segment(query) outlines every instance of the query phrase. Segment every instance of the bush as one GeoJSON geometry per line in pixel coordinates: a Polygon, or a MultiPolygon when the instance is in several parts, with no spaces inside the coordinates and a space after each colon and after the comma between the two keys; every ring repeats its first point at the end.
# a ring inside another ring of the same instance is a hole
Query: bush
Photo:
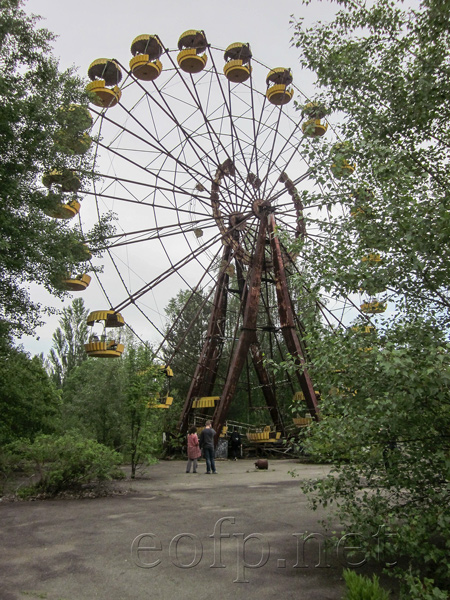
{"type": "Polygon", "coordinates": [[[83,484],[95,481],[103,481],[123,477],[122,473],[118,467],[121,462],[121,455],[114,451],[90,439],[86,439],[75,433],[67,433],[61,436],[51,435],[39,435],[32,444],[15,444],[15,454],[21,458],[28,471],[33,471],[38,477],[38,481],[29,488],[23,491],[22,495],[28,495],[34,492],[40,492],[54,495],[63,490],[78,488],[83,484]]]}
{"type": "Polygon", "coordinates": [[[3,448],[0,448],[0,495],[7,493],[10,483],[18,469],[20,469],[19,457],[7,447],[3,448]]]}
{"type": "Polygon", "coordinates": [[[427,578],[421,579],[409,573],[405,575],[405,588],[402,593],[401,597],[410,600],[448,600],[449,596],[448,592],[439,588],[434,585],[434,580],[427,578]]]}
{"type": "Polygon", "coordinates": [[[372,579],[357,574],[353,571],[349,570],[344,570],[343,574],[347,587],[347,591],[343,599],[344,600],[389,600],[389,594],[380,587],[378,578],[374,575],[372,579]]]}

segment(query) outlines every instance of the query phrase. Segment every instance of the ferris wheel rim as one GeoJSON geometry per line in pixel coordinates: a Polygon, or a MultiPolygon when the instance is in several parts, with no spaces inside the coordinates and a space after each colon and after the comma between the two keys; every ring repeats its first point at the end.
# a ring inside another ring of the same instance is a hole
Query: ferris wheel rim
{"type": "MultiPolygon", "coordinates": [[[[217,226],[217,220],[206,214],[200,209],[193,210],[189,208],[185,208],[186,204],[181,204],[170,207],[164,206],[165,210],[175,210],[176,214],[176,219],[173,223],[173,228],[178,228],[177,234],[181,234],[184,238],[187,246],[190,249],[192,256],[189,260],[197,260],[202,268],[205,266],[199,262],[199,256],[206,253],[216,242],[224,242],[225,235],[222,230],[221,235],[216,235],[212,242],[202,242],[197,238],[196,243],[198,244],[197,248],[192,241],[187,237],[193,230],[188,228],[202,223],[202,229],[214,228],[214,222],[217,226]],[[180,220],[180,215],[185,214],[190,216],[190,223],[180,220]]],[[[176,178],[172,181],[166,179],[165,173],[162,167],[155,180],[153,195],[153,201],[151,201],[151,193],[146,197],[150,200],[148,204],[153,210],[155,224],[153,228],[154,239],[158,239],[163,249],[166,253],[170,266],[168,273],[168,277],[177,272],[184,266],[183,262],[173,262],[166,250],[163,240],[171,236],[170,228],[170,224],[163,223],[158,226],[158,220],[159,216],[157,212],[162,206],[155,202],[156,187],[160,191],[164,191],[164,185],[167,185],[167,193],[174,192],[174,187],[178,187],[176,191],[179,196],[192,197],[192,192],[176,185],[176,178]],[[159,182],[163,183],[160,186],[159,182]]],[[[123,240],[111,245],[107,250],[114,264],[114,260],[111,255],[111,251],[121,246],[127,246],[131,244],[138,244],[142,241],[139,237],[139,234],[152,233],[150,229],[144,230],[131,232],[124,232],[116,235],[123,240]],[[132,240],[126,240],[131,235],[136,237],[132,240]]],[[[142,295],[146,293],[157,286],[160,278],[156,277],[138,292],[129,292],[126,283],[122,280],[123,285],[129,297],[121,303],[116,305],[116,310],[123,310],[123,306],[127,301],[131,304],[136,304],[136,302],[141,296],[137,295],[142,291],[142,295]]],[[[278,155],[274,155],[274,145],[270,151],[266,153],[265,160],[268,165],[267,172],[269,173],[277,161],[278,155]]],[[[274,192],[274,185],[270,186],[268,183],[268,177],[264,177],[265,189],[270,190],[268,194],[273,193],[273,200],[277,201],[282,198],[285,192],[274,192]]],[[[139,87],[143,87],[141,83],[134,80],[130,72],[124,68],[127,74],[122,89],[126,89],[137,83],[139,87]]],[[[227,144],[220,142],[219,146],[224,150],[226,155],[231,154],[236,150],[233,144],[233,139],[227,144]]],[[[286,216],[284,223],[288,223],[287,218],[293,214],[286,207],[289,205],[289,201],[284,204],[279,203],[279,208],[286,208],[285,212],[280,211],[281,219],[279,220],[283,223],[284,214],[286,216]]],[[[185,166],[180,158],[184,151],[185,147],[181,141],[178,149],[179,153],[175,161],[176,165],[184,168],[185,166]]],[[[98,198],[107,198],[109,194],[99,193],[95,191],[91,193],[95,198],[97,209],[100,215],[101,211],[99,207],[98,198]]],[[[195,197],[195,202],[200,204],[203,209],[208,205],[208,200],[197,193],[195,197]]],[[[261,119],[257,121],[257,133],[262,126],[266,131],[273,129],[273,125],[271,126],[268,121],[262,124],[261,119]]],[[[105,109],[102,111],[92,111],[96,114],[103,120],[111,120],[105,109]]],[[[203,173],[199,172],[203,182],[209,178],[210,183],[213,179],[210,167],[210,170],[203,173]]],[[[127,182],[122,178],[104,174],[103,178],[113,178],[115,183],[120,183],[124,186],[127,182]]],[[[216,147],[214,145],[215,157],[206,164],[213,165],[220,165],[216,147]]],[[[251,115],[247,118],[255,128],[254,106],[252,105],[249,109],[251,115]]],[[[289,147],[293,155],[296,150],[295,145],[289,146],[289,135],[284,138],[285,146],[289,147]]],[[[143,202],[136,199],[128,198],[123,198],[124,202],[133,203],[143,206],[143,202]]],[[[173,69],[173,73],[171,73],[171,81],[176,77],[179,70],[172,59],[173,69]]],[[[288,118],[291,124],[295,126],[297,132],[300,133],[300,125],[298,121],[296,123],[290,116],[288,118]]],[[[273,112],[278,111],[278,118],[281,119],[283,114],[283,107],[274,107],[273,112]]],[[[244,192],[247,186],[247,179],[240,175],[240,181],[243,186],[244,192]]],[[[308,168],[303,174],[293,180],[294,184],[299,179],[308,176],[308,168]]],[[[200,154],[197,165],[202,165],[206,158],[200,154]]],[[[208,46],[207,51],[216,50],[223,52],[223,49],[217,48],[212,46],[208,46]]],[[[218,77],[219,72],[215,66],[214,76],[218,79],[223,78],[222,74],[218,77]]],[[[164,55],[169,56],[177,50],[165,50],[164,55]]],[[[248,218],[254,220],[258,218],[253,209],[252,214],[248,218]]],[[[265,65],[252,57],[252,61],[268,69],[265,65]]],[[[242,159],[241,170],[245,166],[246,160],[245,155],[242,159]]],[[[188,287],[195,291],[196,287],[185,281],[188,287]]],[[[188,78],[182,77],[183,83],[188,79],[193,80],[193,74],[188,78]]],[[[195,167],[189,166],[189,174],[195,171],[195,167]]],[[[110,197],[116,200],[122,201],[120,198],[111,194],[110,197]]],[[[253,81],[250,77],[250,86],[253,95],[253,81]]],[[[181,130],[187,134],[187,131],[183,123],[181,130]]],[[[299,219],[299,211],[296,210],[297,224],[299,219]]],[[[217,122],[224,118],[228,118],[229,114],[227,117],[217,117],[217,122]]],[[[157,82],[152,81],[150,84],[155,87],[157,82]]],[[[242,210],[242,204],[234,207],[242,210]]],[[[105,146],[103,147],[113,152],[112,148],[105,146]]],[[[116,268],[118,276],[120,277],[120,269],[116,268]]],[[[246,154],[241,147],[241,155],[246,154]]],[[[254,243],[250,238],[249,244],[250,246],[254,243]]],[[[262,97],[263,93],[254,91],[262,97]]],[[[139,182],[134,181],[131,183],[139,185],[139,182]]],[[[242,122],[248,117],[242,116],[242,122]]],[[[192,177],[192,183],[196,181],[195,177],[192,177]]],[[[231,86],[229,85],[228,90],[231,94],[231,86]]],[[[302,92],[294,86],[298,93],[302,92]]],[[[150,184],[146,183],[144,185],[148,188],[150,184]]],[[[228,214],[235,214],[230,210],[228,214]]],[[[245,198],[245,192],[241,195],[245,198]]],[[[108,304],[112,304],[108,298],[108,304]]],[[[194,98],[196,92],[194,87],[194,98]]],[[[247,171],[247,176],[251,173],[247,171]]],[[[212,66],[215,62],[212,60],[212,66]]],[[[120,61],[116,61],[119,65],[120,61]]],[[[237,185],[235,189],[239,189],[237,185]]],[[[210,283],[213,283],[212,278],[210,283]]]]}

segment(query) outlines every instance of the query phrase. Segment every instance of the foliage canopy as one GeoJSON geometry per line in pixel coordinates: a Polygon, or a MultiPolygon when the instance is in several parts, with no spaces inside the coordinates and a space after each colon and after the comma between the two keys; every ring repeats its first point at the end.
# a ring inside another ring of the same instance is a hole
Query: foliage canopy
{"type": "Polygon", "coordinates": [[[308,200],[328,208],[338,202],[349,208],[344,217],[335,216],[329,226],[331,243],[309,250],[314,266],[318,265],[325,285],[340,285],[344,292],[358,292],[363,281],[369,293],[387,289],[387,295],[399,294],[408,309],[435,316],[445,327],[448,319],[449,298],[450,198],[448,191],[448,167],[450,143],[449,116],[449,3],[431,0],[421,3],[418,9],[404,9],[401,3],[390,0],[372,2],[337,0],[340,9],[332,22],[305,27],[300,19],[295,26],[293,41],[299,50],[301,63],[316,74],[320,93],[317,100],[339,116],[334,132],[351,147],[349,161],[357,166],[353,176],[337,180],[330,172],[334,142],[320,144],[313,140],[311,157],[315,160],[314,177],[321,187],[320,193],[308,200]],[[381,252],[382,260],[375,269],[360,260],[369,252],[381,252]]]}
{"type": "MultiPolygon", "coordinates": [[[[89,152],[81,155],[68,152],[57,143],[58,133],[61,129],[61,107],[68,107],[73,104],[86,104],[82,81],[71,70],[61,71],[51,53],[51,43],[54,37],[48,30],[36,28],[37,18],[25,15],[21,0],[1,0],[0,6],[0,213],[0,322],[3,331],[18,334],[31,332],[40,321],[40,305],[31,299],[27,290],[29,283],[38,282],[52,293],[61,296],[60,280],[68,273],[75,273],[88,267],[84,243],[88,243],[92,252],[102,245],[102,239],[108,230],[109,216],[90,232],[83,235],[78,228],[69,227],[66,222],[47,217],[43,211],[57,202],[67,202],[68,198],[57,185],[49,192],[42,184],[43,175],[54,170],[69,173],[76,172],[82,186],[92,174],[92,160],[89,152]]],[[[80,196],[75,192],[69,199],[80,196]]]]}
{"type": "Polygon", "coordinates": [[[353,329],[334,331],[316,322],[307,324],[312,376],[321,393],[322,422],[311,428],[307,449],[320,459],[333,461],[335,467],[327,479],[306,484],[314,506],[333,504],[344,525],[371,537],[382,527],[391,534],[384,538],[381,549],[387,560],[406,560],[411,570],[391,569],[402,580],[404,598],[446,598],[450,580],[449,564],[447,558],[450,523],[444,513],[450,499],[450,442],[449,345],[448,341],[450,284],[449,112],[450,3],[425,0],[412,9],[392,0],[335,0],[339,8],[331,22],[305,26],[302,19],[294,23],[294,43],[299,50],[301,63],[316,74],[319,93],[316,99],[337,115],[333,141],[312,140],[307,150],[314,162],[312,177],[320,187],[320,194],[306,191],[303,201],[329,211],[331,219],[326,225],[328,245],[306,240],[302,249],[310,259],[302,275],[320,282],[321,288],[335,294],[357,294],[389,301],[390,310],[384,318],[369,317],[376,329],[366,329],[369,318],[361,314],[353,329]],[[339,158],[357,166],[349,177],[336,178],[331,171],[337,140],[346,144],[339,158]],[[361,259],[375,252],[382,259],[375,264],[361,259]],[[336,203],[345,207],[342,213],[333,209],[336,203]]]}
{"type": "Polygon", "coordinates": [[[83,345],[87,342],[88,334],[87,318],[89,313],[88,309],[86,309],[82,298],[77,298],[72,301],[72,305],[63,309],[59,327],[55,331],[52,336],[53,346],[50,352],[49,361],[53,379],[60,388],[72,370],[88,358],[83,345]]]}
{"type": "Polygon", "coordinates": [[[7,353],[0,353],[0,411],[2,416],[0,427],[0,446],[20,438],[33,439],[39,433],[51,433],[58,428],[60,420],[61,399],[55,387],[50,380],[39,356],[31,358],[24,352],[15,348],[10,348],[7,353]]]}

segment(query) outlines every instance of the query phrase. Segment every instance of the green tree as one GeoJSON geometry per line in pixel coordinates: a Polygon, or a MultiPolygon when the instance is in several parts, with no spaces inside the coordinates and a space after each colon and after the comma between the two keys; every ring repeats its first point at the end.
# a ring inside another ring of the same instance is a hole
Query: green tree
{"type": "Polygon", "coordinates": [[[89,312],[85,307],[84,302],[82,298],[77,298],[72,301],[71,306],[63,308],[62,315],[60,321],[60,325],[53,334],[52,338],[53,342],[53,346],[50,352],[49,359],[50,366],[53,378],[58,387],[62,387],[67,377],[74,368],[78,366],[88,358],[84,348],[88,335],[87,319],[89,312]]]}
{"type": "Polygon", "coordinates": [[[161,447],[157,440],[158,435],[162,436],[162,431],[160,425],[160,415],[158,409],[152,408],[152,404],[157,404],[165,375],[164,371],[159,364],[154,363],[150,346],[141,345],[139,346],[129,346],[124,361],[124,371],[126,376],[125,409],[127,431],[126,440],[126,454],[130,457],[131,465],[131,478],[135,477],[138,465],[146,462],[155,456],[161,447]]]}
{"type": "Polygon", "coordinates": [[[1,415],[0,424],[0,447],[19,438],[26,438],[32,441],[38,433],[51,433],[58,429],[60,422],[60,416],[61,402],[60,397],[43,366],[41,358],[37,356],[30,358],[28,354],[16,348],[10,348],[8,352],[0,353],[0,411],[1,415]]]}
{"type": "Polygon", "coordinates": [[[336,148],[336,137],[327,143],[312,138],[305,151],[314,165],[312,176],[320,186],[320,194],[305,193],[305,204],[314,204],[329,209],[330,223],[323,228],[327,241],[305,246],[311,269],[319,269],[322,285],[330,291],[338,285],[342,292],[358,292],[363,281],[368,294],[373,295],[387,288],[387,295],[399,294],[399,303],[414,312],[426,313],[440,319],[443,326],[448,323],[449,294],[450,231],[448,181],[448,150],[450,146],[449,115],[449,42],[448,31],[449,3],[432,0],[421,2],[418,9],[404,9],[400,2],[386,0],[373,2],[337,0],[340,9],[332,21],[307,27],[301,19],[295,23],[293,43],[299,48],[301,64],[316,74],[320,93],[315,99],[338,117],[332,128],[344,144],[336,148]],[[357,167],[350,177],[337,177],[331,166],[344,160],[357,167]],[[379,252],[382,260],[373,268],[373,263],[360,261],[371,252],[379,252]],[[337,204],[348,208],[344,214],[331,208],[337,204]]]}
{"type": "MultiPolygon", "coordinates": [[[[449,345],[440,329],[421,319],[411,320],[404,319],[384,331],[365,331],[361,323],[358,331],[310,331],[309,343],[312,359],[311,374],[321,394],[321,422],[310,427],[304,444],[307,452],[320,460],[332,463],[333,467],[328,477],[322,480],[309,482],[302,487],[309,494],[314,508],[320,505],[334,507],[345,531],[359,533],[368,557],[388,563],[406,563],[414,577],[433,579],[437,586],[447,587],[450,581],[446,541],[449,534],[449,522],[444,513],[450,499],[450,464],[448,459],[450,447],[450,379],[449,345]]],[[[396,567],[388,570],[408,583],[406,572],[396,567]]],[[[412,594],[409,586],[403,590],[406,597],[421,598],[412,594]]]]}
{"type": "Polygon", "coordinates": [[[118,467],[121,460],[120,454],[92,440],[86,438],[75,432],[71,432],[61,435],[38,435],[32,444],[19,442],[10,445],[8,449],[10,458],[18,463],[24,471],[34,476],[34,483],[30,486],[18,490],[18,496],[27,497],[40,493],[55,495],[62,491],[69,489],[80,489],[83,484],[121,478],[123,474],[118,467]]]}
{"type": "Polygon", "coordinates": [[[63,401],[62,414],[66,430],[72,430],[81,431],[87,437],[92,437],[98,442],[122,452],[124,448],[127,425],[124,407],[125,401],[124,395],[127,384],[124,377],[122,359],[107,360],[103,359],[88,359],[80,364],[68,373],[62,393],[63,401]]]}
{"type": "MultiPolygon", "coordinates": [[[[65,274],[88,269],[85,242],[94,250],[105,244],[103,238],[109,230],[109,216],[97,227],[83,235],[78,228],[68,226],[66,222],[47,217],[43,212],[56,202],[68,201],[68,197],[57,184],[49,192],[42,184],[43,175],[55,170],[67,174],[75,172],[82,188],[92,172],[92,158],[90,153],[74,154],[55,142],[61,129],[62,108],[67,109],[72,103],[87,104],[83,83],[71,70],[60,72],[56,61],[51,54],[51,43],[54,37],[48,30],[36,28],[37,19],[24,14],[21,0],[0,0],[0,7],[0,158],[0,319],[3,329],[17,334],[30,333],[40,321],[41,306],[30,298],[27,290],[29,282],[38,282],[53,294],[61,296],[60,281],[65,274]]],[[[80,197],[76,192],[69,198],[80,197]]]]}
{"type": "Polygon", "coordinates": [[[131,463],[132,477],[134,477],[138,466],[145,463],[159,455],[162,449],[162,434],[165,428],[168,410],[156,409],[154,405],[160,403],[160,396],[165,384],[165,373],[160,364],[155,362],[150,347],[144,344],[134,345],[131,338],[126,345],[126,350],[122,358],[111,360],[95,358],[84,361],[70,372],[63,389],[63,418],[67,430],[81,430],[86,437],[94,437],[96,441],[121,452],[125,460],[131,463]]]}
{"type": "Polygon", "coordinates": [[[316,322],[308,323],[312,373],[321,393],[322,421],[310,429],[309,452],[336,465],[328,478],[305,485],[315,507],[333,502],[344,525],[367,541],[384,532],[378,544],[366,544],[369,555],[380,548],[388,562],[403,558],[411,570],[390,569],[402,579],[404,598],[445,598],[450,584],[450,570],[447,557],[450,523],[443,508],[449,504],[449,386],[448,341],[450,286],[448,163],[450,142],[449,117],[449,25],[450,3],[425,0],[413,10],[391,0],[335,0],[340,9],[329,23],[321,22],[309,27],[297,20],[293,36],[303,65],[315,72],[320,92],[315,100],[338,115],[333,127],[336,137],[329,142],[316,139],[307,140],[305,152],[313,163],[312,178],[320,187],[320,194],[304,192],[304,206],[318,205],[330,215],[330,221],[322,226],[322,240],[302,239],[297,248],[306,258],[304,276],[318,288],[337,295],[363,292],[365,296],[390,300],[391,315],[380,320],[363,314],[348,331],[332,329],[316,322]],[[379,253],[381,261],[361,260],[371,253],[379,253]],[[356,165],[354,173],[344,165],[356,165]],[[371,321],[378,329],[366,329],[371,321]]]}

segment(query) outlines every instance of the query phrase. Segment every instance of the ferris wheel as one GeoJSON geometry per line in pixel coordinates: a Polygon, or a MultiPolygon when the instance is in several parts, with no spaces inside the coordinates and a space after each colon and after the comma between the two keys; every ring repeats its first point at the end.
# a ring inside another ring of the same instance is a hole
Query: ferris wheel
{"type": "MultiPolygon", "coordinates": [[[[105,243],[104,270],[91,285],[99,285],[104,292],[106,308],[90,314],[89,325],[103,324],[103,333],[92,336],[85,349],[92,356],[120,356],[124,349],[117,332],[138,315],[146,320],[160,341],[154,343],[161,349],[167,329],[161,317],[161,297],[167,302],[182,287],[194,293],[205,292],[210,314],[209,325],[178,426],[183,433],[195,408],[212,408],[213,426],[220,433],[246,359],[250,356],[276,430],[283,431],[283,423],[272,384],[262,357],[262,339],[284,340],[288,352],[302,365],[308,352],[297,333],[302,321],[289,294],[289,280],[306,257],[293,255],[285,247],[277,232],[294,239],[320,234],[322,216],[316,207],[304,207],[300,192],[310,186],[310,167],[301,149],[314,147],[314,140],[327,132],[324,109],[308,100],[295,86],[290,68],[264,65],[253,57],[249,43],[231,43],[225,50],[213,47],[203,31],[189,30],[181,35],[176,48],[168,49],[157,35],[140,35],[132,41],[129,59],[96,59],[88,69],[93,126],[90,135],[95,141],[95,170],[99,175],[85,196],[94,200],[96,216],[111,211],[117,215],[117,232],[105,243]],[[219,395],[213,396],[225,336],[224,325],[231,295],[239,300],[239,309],[235,311],[231,359],[219,395]],[[304,106],[302,113],[293,107],[295,94],[304,106]]],[[[311,416],[318,416],[317,395],[306,369],[298,369],[298,383],[311,416]]],[[[319,305],[320,313],[333,327],[341,322],[345,311],[355,307],[350,300],[319,305]]],[[[332,167],[348,175],[354,168],[346,161],[332,167]]]]}

